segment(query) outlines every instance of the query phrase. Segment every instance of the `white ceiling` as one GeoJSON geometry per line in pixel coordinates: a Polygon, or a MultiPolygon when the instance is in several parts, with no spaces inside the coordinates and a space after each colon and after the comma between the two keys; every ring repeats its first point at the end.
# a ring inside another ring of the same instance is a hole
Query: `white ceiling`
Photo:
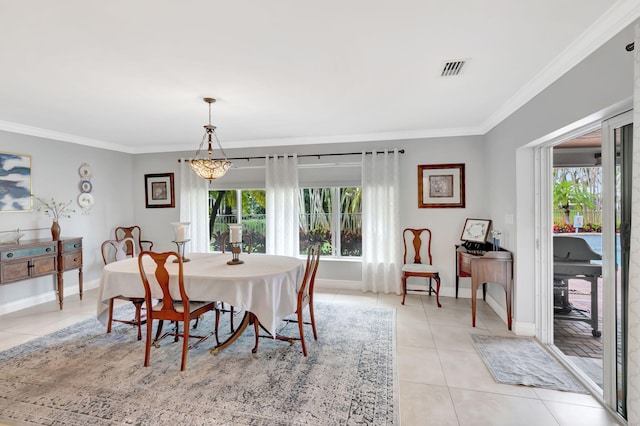
{"type": "Polygon", "coordinates": [[[263,1],[176,0],[0,0],[0,129],[133,153],[196,150],[209,114],[202,97],[214,97],[213,122],[225,149],[263,146],[484,134],[640,15],[639,0],[547,0],[525,1],[503,0],[326,0],[322,1],[278,0],[263,1]],[[457,77],[439,77],[445,60],[462,59],[468,61],[457,77]]]}

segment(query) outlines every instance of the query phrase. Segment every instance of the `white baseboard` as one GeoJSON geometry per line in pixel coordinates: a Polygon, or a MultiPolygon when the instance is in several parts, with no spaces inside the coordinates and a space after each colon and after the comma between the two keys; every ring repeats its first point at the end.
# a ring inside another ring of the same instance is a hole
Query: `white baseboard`
{"type": "Polygon", "coordinates": [[[315,284],[315,288],[334,289],[357,290],[362,290],[362,281],[335,280],[329,279],[316,279],[315,284]]]}
{"type": "MultiPolygon", "coordinates": [[[[41,304],[57,301],[57,294],[54,290],[50,291],[14,301],[8,302],[4,304],[0,304],[0,315],[6,314],[35,306],[41,304]]],[[[78,294],[79,290],[78,286],[74,284],[64,288],[64,294],[65,298],[70,295],[78,294]]],[[[99,284],[99,280],[88,281],[83,282],[83,291],[91,290],[97,288],[99,284]]]]}

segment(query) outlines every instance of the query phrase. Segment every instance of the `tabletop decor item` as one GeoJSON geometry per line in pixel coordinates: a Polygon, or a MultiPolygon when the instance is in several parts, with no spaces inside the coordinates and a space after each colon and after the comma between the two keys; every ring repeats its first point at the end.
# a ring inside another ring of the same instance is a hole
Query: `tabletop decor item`
{"type": "MultiPolygon", "coordinates": [[[[178,253],[184,262],[190,261],[190,259],[185,258],[185,244],[190,241],[189,234],[189,226],[191,222],[172,222],[171,225],[174,226],[174,240],[173,242],[177,245],[178,253]]],[[[174,263],[177,263],[178,261],[174,259],[174,263]]]]}
{"type": "Polygon", "coordinates": [[[51,217],[53,222],[51,228],[52,238],[54,241],[59,240],[61,230],[59,223],[59,218],[70,218],[72,214],[76,211],[70,207],[72,202],[70,199],[68,202],[56,202],[53,197],[48,202],[38,197],[35,197],[41,204],[37,211],[44,213],[47,216],[51,217]]]}
{"type": "Polygon", "coordinates": [[[229,240],[232,245],[232,260],[226,263],[230,265],[235,265],[245,263],[239,259],[239,255],[241,251],[242,239],[242,224],[235,223],[228,225],[230,234],[229,240]]]}

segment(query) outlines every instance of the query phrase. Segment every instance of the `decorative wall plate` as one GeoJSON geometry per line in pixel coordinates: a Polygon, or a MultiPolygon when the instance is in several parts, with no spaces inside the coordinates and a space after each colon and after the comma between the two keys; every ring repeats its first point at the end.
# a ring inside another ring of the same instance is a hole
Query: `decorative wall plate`
{"type": "Polygon", "coordinates": [[[81,193],[78,198],[78,203],[81,208],[86,209],[91,208],[94,204],[94,197],[89,193],[81,193]]]}
{"type": "Polygon", "coordinates": [[[80,184],[80,188],[81,192],[86,193],[90,193],[92,190],[92,185],[90,181],[88,180],[82,180],[80,184]]]}
{"type": "Polygon", "coordinates": [[[90,167],[89,164],[85,163],[83,163],[80,167],[78,171],[80,176],[84,178],[89,178],[92,176],[92,172],[90,167]]]}

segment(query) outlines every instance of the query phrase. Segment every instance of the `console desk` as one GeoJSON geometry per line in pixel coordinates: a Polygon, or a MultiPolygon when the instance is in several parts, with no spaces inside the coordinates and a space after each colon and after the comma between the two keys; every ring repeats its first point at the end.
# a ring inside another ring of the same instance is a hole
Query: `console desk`
{"type": "Polygon", "coordinates": [[[476,296],[478,287],[483,284],[483,301],[486,296],[486,289],[485,285],[488,283],[496,283],[502,286],[505,290],[508,329],[511,330],[512,322],[512,297],[513,275],[513,264],[511,252],[505,250],[495,251],[488,251],[483,254],[474,254],[470,253],[462,246],[456,245],[456,299],[458,295],[459,277],[471,277],[472,321],[472,326],[475,327],[476,319],[476,296]]]}
{"type": "Polygon", "coordinates": [[[57,241],[46,239],[27,240],[13,244],[6,244],[0,245],[0,285],[22,281],[48,275],[56,275],[58,299],[60,310],[63,306],[64,291],[63,272],[75,269],[79,270],[79,295],[81,300],[83,295],[82,250],[82,237],[68,238],[57,241]]]}

